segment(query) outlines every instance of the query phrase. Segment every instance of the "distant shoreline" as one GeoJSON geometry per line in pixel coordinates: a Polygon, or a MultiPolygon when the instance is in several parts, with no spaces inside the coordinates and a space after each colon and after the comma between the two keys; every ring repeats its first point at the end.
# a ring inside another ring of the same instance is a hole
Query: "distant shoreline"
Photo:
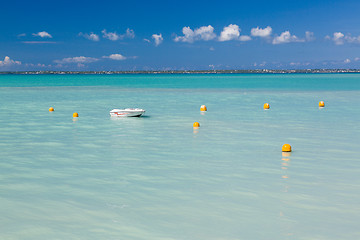
{"type": "Polygon", "coordinates": [[[263,69],[258,70],[188,70],[166,71],[0,71],[0,75],[44,75],[48,74],[61,75],[109,75],[132,74],[283,74],[306,73],[360,73],[360,69],[313,69],[291,70],[285,70],[263,69]]]}

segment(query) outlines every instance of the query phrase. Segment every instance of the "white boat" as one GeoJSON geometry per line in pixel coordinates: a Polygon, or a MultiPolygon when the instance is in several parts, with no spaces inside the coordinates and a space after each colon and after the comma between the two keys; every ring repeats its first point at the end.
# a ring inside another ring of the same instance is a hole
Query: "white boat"
{"type": "Polygon", "coordinates": [[[144,109],[134,108],[127,108],[125,109],[114,109],[110,111],[110,115],[113,117],[140,117],[143,113],[144,115],[145,111],[144,109]]]}

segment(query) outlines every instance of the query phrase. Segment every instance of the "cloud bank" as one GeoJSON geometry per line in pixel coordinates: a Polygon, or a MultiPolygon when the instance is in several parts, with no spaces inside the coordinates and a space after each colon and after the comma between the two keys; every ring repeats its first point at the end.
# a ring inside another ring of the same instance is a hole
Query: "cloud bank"
{"type": "Polygon", "coordinates": [[[6,56],[5,57],[3,61],[0,61],[0,67],[6,66],[17,65],[21,65],[21,62],[19,61],[11,60],[10,57],[6,56]]]}
{"type": "Polygon", "coordinates": [[[98,61],[100,59],[89,57],[80,56],[78,57],[74,57],[64,58],[60,60],[54,60],[55,63],[61,64],[78,63],[89,63],[98,61]]]}
{"type": "Polygon", "coordinates": [[[22,43],[29,44],[55,44],[58,42],[50,41],[22,41],[22,43]]]}

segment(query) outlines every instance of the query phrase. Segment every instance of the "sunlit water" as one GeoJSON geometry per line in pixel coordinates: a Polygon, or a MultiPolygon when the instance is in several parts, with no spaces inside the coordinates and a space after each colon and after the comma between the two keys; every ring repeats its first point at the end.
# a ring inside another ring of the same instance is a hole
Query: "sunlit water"
{"type": "Polygon", "coordinates": [[[255,75],[142,75],[18,76],[0,75],[0,239],[72,239],[211,240],[289,240],[298,239],[335,240],[360,239],[360,149],[360,74],[335,74],[255,75]],[[139,107],[147,110],[142,118],[111,118],[109,112],[112,108],[139,107]],[[289,155],[282,155],[281,148],[284,143],[290,143],[294,151],[289,155]],[[205,114],[200,114],[199,107],[204,104],[209,108],[205,114]],[[319,100],[325,101],[325,108],[318,109],[319,100]],[[193,130],[194,121],[200,122],[200,128],[193,130]],[[265,102],[270,104],[270,110],[262,110],[265,102]],[[79,118],[73,119],[73,112],[79,112],[79,118]],[[55,112],[48,112],[49,107],[54,107],[55,112]]]}

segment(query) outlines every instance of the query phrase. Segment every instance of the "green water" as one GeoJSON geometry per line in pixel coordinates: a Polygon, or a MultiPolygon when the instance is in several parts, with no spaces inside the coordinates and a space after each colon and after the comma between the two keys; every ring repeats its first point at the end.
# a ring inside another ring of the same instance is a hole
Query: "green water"
{"type": "Polygon", "coordinates": [[[357,226],[360,219],[360,168],[359,153],[360,131],[359,123],[360,74],[334,74],[254,75],[64,75],[18,76],[0,75],[0,239],[195,239],[255,239],[310,239],[343,240],[360,238],[360,231],[357,226]],[[145,117],[112,119],[108,114],[112,108],[138,107],[146,109],[145,117]],[[281,148],[284,143],[291,144],[293,151],[290,156],[282,156],[281,148]],[[200,114],[199,107],[204,104],[209,108],[205,114],[200,114]],[[200,122],[200,128],[194,131],[192,124],[196,121],[200,122]],[[325,101],[325,108],[318,109],[319,100],[325,101]],[[270,104],[270,110],[262,110],[265,102],[270,104]],[[80,117],[73,120],[72,112],[78,112],[80,117]],[[55,112],[48,112],[49,107],[55,107],[55,112]]]}

